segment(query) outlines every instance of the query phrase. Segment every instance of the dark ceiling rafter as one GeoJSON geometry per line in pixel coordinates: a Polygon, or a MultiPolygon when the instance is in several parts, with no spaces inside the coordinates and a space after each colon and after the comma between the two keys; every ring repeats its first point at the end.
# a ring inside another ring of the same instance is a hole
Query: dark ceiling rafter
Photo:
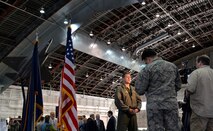
{"type": "MultiPolygon", "coordinates": [[[[127,54],[131,55],[140,46],[153,39],[160,34],[164,32],[168,33],[169,37],[147,47],[155,49],[157,53],[165,59],[172,62],[192,53],[211,46],[213,41],[213,2],[210,0],[173,0],[169,1],[161,0],[146,0],[146,6],[139,3],[132,4],[127,6],[105,11],[96,12],[88,21],[87,24],[81,26],[79,30],[89,34],[92,30],[95,38],[106,42],[110,39],[111,45],[116,44],[121,50],[124,46],[127,54]],[[161,16],[157,18],[156,17],[157,12],[161,16]],[[195,48],[191,47],[195,44],[195,48]],[[181,32],[181,35],[176,33],[181,32]],[[167,27],[169,23],[171,26],[167,27]],[[188,41],[184,42],[186,38],[188,41]]],[[[39,17],[39,19],[14,8],[13,12],[4,17],[0,17],[0,19],[4,19],[0,23],[0,60],[2,61],[7,54],[11,52],[24,37],[34,30],[45,20],[65,4],[70,1],[64,1],[58,7],[54,1],[39,1],[33,0],[34,5],[30,6],[30,2],[26,1],[17,7],[39,17]],[[55,7],[53,11],[47,10],[48,14],[41,16],[38,9],[44,6],[50,8],[55,7]]],[[[75,50],[76,72],[76,85],[78,88],[77,93],[81,94],[105,97],[110,98],[114,98],[114,90],[121,81],[121,74],[126,68],[89,55],[85,53],[75,50]],[[89,76],[85,77],[87,73],[89,76]]],[[[50,82],[44,80],[43,87],[46,89],[59,90],[61,71],[64,59],[65,47],[60,45],[51,53],[47,54],[47,58],[43,64],[50,73],[52,77],[50,82]],[[47,68],[50,62],[53,66],[53,69],[48,70],[47,68]]],[[[133,85],[138,72],[132,71],[133,83],[133,85]]],[[[20,81],[17,81],[13,84],[20,84],[20,81]]],[[[138,55],[136,59],[141,59],[138,55]]]]}

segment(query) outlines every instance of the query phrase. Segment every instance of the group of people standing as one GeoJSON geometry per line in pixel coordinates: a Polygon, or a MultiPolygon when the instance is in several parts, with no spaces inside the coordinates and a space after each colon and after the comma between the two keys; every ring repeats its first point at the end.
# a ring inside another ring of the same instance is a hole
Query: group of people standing
{"type": "MultiPolygon", "coordinates": [[[[115,97],[115,104],[118,109],[118,116],[117,131],[138,131],[136,113],[140,112],[141,106],[141,99],[139,95],[146,95],[147,100],[147,104],[146,108],[147,114],[148,131],[179,131],[182,129],[179,125],[179,117],[178,108],[177,93],[181,88],[181,81],[178,69],[173,63],[164,60],[160,57],[158,57],[155,51],[151,49],[145,49],[143,52],[141,58],[147,66],[141,70],[136,79],[135,87],[130,85],[131,81],[131,73],[127,71],[123,71],[123,82],[116,88],[115,97]]],[[[187,94],[190,95],[190,103],[192,111],[190,122],[191,131],[213,131],[213,102],[210,101],[213,97],[213,71],[210,67],[210,59],[207,55],[197,56],[196,65],[198,69],[193,72],[190,76],[188,80],[188,84],[185,85],[187,94]]]]}
{"type": "MultiPolygon", "coordinates": [[[[213,69],[210,68],[210,58],[206,55],[198,56],[196,60],[196,65],[197,69],[191,73],[188,79],[188,83],[183,85],[181,84],[181,80],[178,68],[172,63],[165,60],[158,56],[154,50],[150,49],[145,49],[143,52],[141,57],[146,65],[139,73],[136,79],[135,87],[131,86],[131,73],[128,71],[124,71],[122,76],[123,82],[116,88],[115,95],[115,104],[118,108],[117,131],[138,131],[137,117],[136,114],[140,112],[141,106],[141,99],[140,95],[146,95],[147,101],[146,109],[147,113],[147,119],[148,131],[181,131],[181,128],[179,125],[180,120],[179,119],[177,93],[181,88],[181,86],[186,88],[186,95],[190,96],[190,105],[191,109],[190,128],[191,131],[213,131],[213,104],[212,100],[213,96],[213,69]]],[[[116,131],[116,120],[111,110],[108,112],[109,120],[106,129],[102,120],[100,119],[100,115],[96,113],[96,120],[94,114],[91,114],[89,118],[84,117],[79,123],[79,131],[116,131]]],[[[51,128],[53,131],[57,129],[56,124],[57,123],[54,119],[54,115],[52,112],[49,116],[45,116],[45,120],[40,122],[37,126],[37,130],[43,131],[47,125],[51,125],[51,128]]],[[[190,131],[188,130],[182,130],[185,131],[190,131]]]]}
{"type": "Polygon", "coordinates": [[[82,131],[115,131],[116,125],[116,120],[114,116],[113,117],[113,113],[112,111],[108,111],[108,113],[109,121],[108,121],[106,129],[105,130],[104,122],[100,119],[100,115],[98,114],[96,114],[96,118],[95,120],[95,115],[93,114],[92,113],[88,119],[87,120],[85,116],[83,116],[83,119],[79,121],[79,130],[82,131]]]}
{"type": "Polygon", "coordinates": [[[37,123],[36,127],[36,131],[57,131],[57,118],[55,118],[55,113],[53,112],[51,112],[50,115],[46,115],[45,117],[41,117],[40,121],[37,123]]]}

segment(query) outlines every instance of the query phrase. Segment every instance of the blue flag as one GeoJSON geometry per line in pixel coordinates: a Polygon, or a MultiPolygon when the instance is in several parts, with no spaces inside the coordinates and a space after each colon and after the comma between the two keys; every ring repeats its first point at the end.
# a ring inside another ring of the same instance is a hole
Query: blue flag
{"type": "Polygon", "coordinates": [[[43,113],[43,102],[41,85],[40,68],[38,52],[38,42],[35,43],[34,48],[32,59],[32,69],[30,81],[30,87],[28,88],[27,99],[25,104],[24,105],[22,115],[22,131],[33,131],[36,125],[43,113]]]}

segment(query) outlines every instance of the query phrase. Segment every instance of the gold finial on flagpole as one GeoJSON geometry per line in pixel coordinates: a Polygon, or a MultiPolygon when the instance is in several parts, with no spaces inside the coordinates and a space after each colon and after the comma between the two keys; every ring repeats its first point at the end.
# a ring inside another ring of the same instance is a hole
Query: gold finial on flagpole
{"type": "Polygon", "coordinates": [[[71,19],[69,19],[68,22],[69,27],[72,28],[71,25],[71,19]]]}
{"type": "Polygon", "coordinates": [[[38,41],[38,33],[39,35],[37,28],[36,31],[36,36],[35,41],[34,39],[32,43],[34,46],[37,42],[38,44],[39,39],[38,41]]]}
{"type": "Polygon", "coordinates": [[[36,42],[38,42],[38,30],[36,33],[36,42]]]}

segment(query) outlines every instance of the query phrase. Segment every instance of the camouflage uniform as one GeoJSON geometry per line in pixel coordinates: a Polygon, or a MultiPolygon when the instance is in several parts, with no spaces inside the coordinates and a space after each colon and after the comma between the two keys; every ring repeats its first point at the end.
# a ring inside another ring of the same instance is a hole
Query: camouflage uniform
{"type": "Polygon", "coordinates": [[[158,57],[154,59],[152,63],[148,64],[138,75],[138,77],[136,81],[136,90],[140,96],[146,93],[147,101],[147,111],[148,127],[149,131],[164,131],[164,129],[167,131],[178,131],[181,129],[178,125],[178,112],[177,95],[177,91],[180,90],[181,84],[180,76],[178,70],[178,68],[173,64],[162,59],[158,57]]]}
{"type": "Polygon", "coordinates": [[[138,129],[137,123],[137,119],[136,114],[131,114],[129,111],[130,108],[135,109],[137,109],[136,108],[140,110],[141,106],[141,99],[139,95],[136,92],[134,88],[135,87],[130,86],[130,89],[126,88],[124,84],[121,84],[121,85],[117,87],[115,94],[115,105],[117,106],[119,113],[118,111],[118,116],[117,131],[126,131],[128,128],[128,131],[137,131],[138,129]]]}

